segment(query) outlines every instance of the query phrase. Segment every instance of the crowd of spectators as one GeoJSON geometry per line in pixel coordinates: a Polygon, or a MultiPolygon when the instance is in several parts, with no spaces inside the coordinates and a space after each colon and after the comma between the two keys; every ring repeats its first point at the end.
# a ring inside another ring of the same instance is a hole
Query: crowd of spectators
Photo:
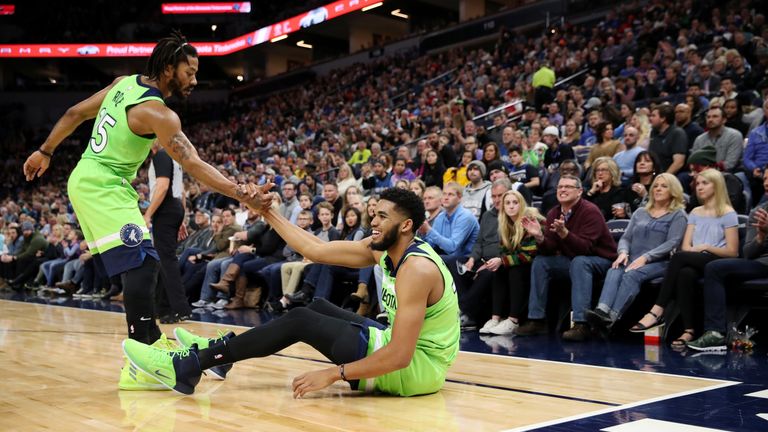
{"type": "MultiPolygon", "coordinates": [[[[721,4],[687,1],[671,4],[658,1],[621,5],[594,26],[565,26],[534,38],[504,28],[492,48],[457,48],[431,55],[405,54],[339,70],[296,88],[258,100],[232,104],[230,118],[185,126],[202,157],[236,182],[273,183],[285,215],[325,240],[360,237],[369,228],[377,193],[389,187],[407,187],[422,196],[429,217],[418,233],[436,249],[456,273],[465,329],[485,321],[481,331],[496,334],[534,334],[549,330],[544,322],[550,282],[570,274],[574,325],[562,337],[582,341],[591,334],[587,322],[610,327],[624,312],[639,284],[663,273],[671,252],[679,247],[694,258],[676,265],[670,280],[701,275],[710,261],[734,257],[733,230],[737,216],[765,206],[765,169],[768,164],[768,43],[768,29],[760,2],[745,0],[721,4]],[[606,225],[607,221],[631,219],[630,237],[616,244],[606,225]],[[594,310],[590,304],[593,285],[607,276],[612,290],[594,310]],[[643,231],[658,229],[669,244],[663,250],[639,241],[643,231]],[[613,269],[635,270],[656,263],[634,279],[611,273],[613,269]],[[512,286],[521,274],[530,275],[526,284],[512,286]],[[687,217],[687,229],[680,233],[680,217],[687,217]]],[[[355,271],[302,262],[258,216],[188,178],[185,189],[193,245],[183,244],[180,253],[186,293],[197,308],[244,307],[249,285],[261,287],[260,293],[273,312],[324,297],[375,315],[377,269],[355,271]],[[304,281],[288,283],[292,272],[303,271],[304,281]]],[[[32,247],[31,237],[47,235],[49,245],[58,244],[52,226],[77,224],[59,182],[26,189],[14,183],[15,196],[6,199],[0,209],[10,256],[32,247]]],[[[677,293],[665,285],[653,310],[634,328],[644,330],[662,322],[661,314],[668,299],[691,300],[691,292],[677,293]]],[[[18,279],[20,268],[4,258],[4,276],[18,289],[27,281],[18,279]]],[[[149,204],[144,168],[135,182],[142,209],[149,204]]],[[[686,330],[677,344],[687,345],[697,334],[686,313],[686,330]]],[[[70,251],[78,236],[67,236],[63,249],[70,251]]],[[[76,254],[58,255],[58,261],[74,260],[76,254]]],[[[96,292],[100,287],[90,283],[83,292],[96,292]]],[[[48,286],[58,278],[44,274],[48,286]]]]}

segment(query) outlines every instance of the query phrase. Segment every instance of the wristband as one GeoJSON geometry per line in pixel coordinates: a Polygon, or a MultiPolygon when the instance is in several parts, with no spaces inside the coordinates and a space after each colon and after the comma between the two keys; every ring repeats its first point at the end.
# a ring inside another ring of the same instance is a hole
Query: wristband
{"type": "Polygon", "coordinates": [[[52,158],[53,154],[46,151],[42,149],[42,147],[36,150],[45,156],[49,158],[52,158]]]}
{"type": "Polygon", "coordinates": [[[344,381],[348,381],[345,375],[345,364],[341,364],[340,366],[339,364],[339,372],[342,380],[344,381]]]}

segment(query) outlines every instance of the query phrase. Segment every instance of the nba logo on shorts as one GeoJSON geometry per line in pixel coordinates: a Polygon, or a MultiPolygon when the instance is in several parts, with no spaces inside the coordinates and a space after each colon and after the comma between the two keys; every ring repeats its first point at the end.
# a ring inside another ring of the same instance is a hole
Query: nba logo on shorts
{"type": "Polygon", "coordinates": [[[143,233],[142,228],[135,224],[130,223],[123,226],[120,231],[120,238],[124,245],[128,247],[135,247],[140,245],[143,240],[143,233]]]}

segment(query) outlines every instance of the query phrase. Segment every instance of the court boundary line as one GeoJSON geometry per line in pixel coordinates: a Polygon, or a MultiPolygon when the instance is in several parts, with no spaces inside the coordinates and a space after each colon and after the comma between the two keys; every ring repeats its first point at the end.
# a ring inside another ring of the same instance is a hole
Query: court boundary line
{"type": "Polygon", "coordinates": [[[662,372],[650,371],[646,371],[634,369],[629,369],[618,367],[614,367],[577,363],[572,363],[563,361],[532,358],[509,355],[501,355],[468,351],[461,351],[461,352],[474,355],[487,356],[491,356],[495,358],[511,358],[537,362],[550,363],[583,367],[592,368],[615,370],[645,374],[656,375],[667,377],[674,377],[724,383],[722,382],[727,382],[742,383],[733,381],[715,378],[710,378],[695,376],[682,375],[662,372]]]}
{"type": "MultiPolygon", "coordinates": [[[[510,392],[515,393],[519,393],[566,400],[607,406],[612,407],[619,406],[619,403],[615,403],[603,401],[579,398],[560,394],[540,392],[529,390],[501,386],[454,379],[446,379],[446,382],[460,385],[478,387],[510,392]]],[[[289,354],[276,353],[272,355],[285,358],[308,361],[325,364],[334,364],[330,361],[289,354]]]]}
{"type": "Polygon", "coordinates": [[[698,389],[689,390],[630,403],[618,406],[571,416],[559,419],[552,420],[515,428],[502,430],[501,432],[519,432],[528,431],[541,428],[597,416],[650,404],[691,395],[693,394],[716,390],[727,387],[742,384],[742,382],[730,381],[726,381],[718,384],[698,389]]]}

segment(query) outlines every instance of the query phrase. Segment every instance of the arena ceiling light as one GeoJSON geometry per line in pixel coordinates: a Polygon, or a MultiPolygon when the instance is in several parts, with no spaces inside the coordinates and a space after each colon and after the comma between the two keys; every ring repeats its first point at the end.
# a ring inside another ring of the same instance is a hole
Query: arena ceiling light
{"type": "Polygon", "coordinates": [[[283,34],[283,35],[273,38],[269,41],[273,43],[281,41],[288,38],[288,36],[287,34],[283,34]]]}
{"type": "Polygon", "coordinates": [[[312,49],[313,47],[311,44],[305,43],[304,39],[296,43],[297,46],[308,49],[312,49]]]}
{"type": "Polygon", "coordinates": [[[383,2],[378,2],[362,8],[363,13],[364,12],[366,12],[375,8],[379,7],[383,5],[383,2]]]}
{"type": "Polygon", "coordinates": [[[396,9],[391,12],[391,15],[405,19],[408,19],[409,17],[410,16],[401,12],[401,9],[396,9]]]}

